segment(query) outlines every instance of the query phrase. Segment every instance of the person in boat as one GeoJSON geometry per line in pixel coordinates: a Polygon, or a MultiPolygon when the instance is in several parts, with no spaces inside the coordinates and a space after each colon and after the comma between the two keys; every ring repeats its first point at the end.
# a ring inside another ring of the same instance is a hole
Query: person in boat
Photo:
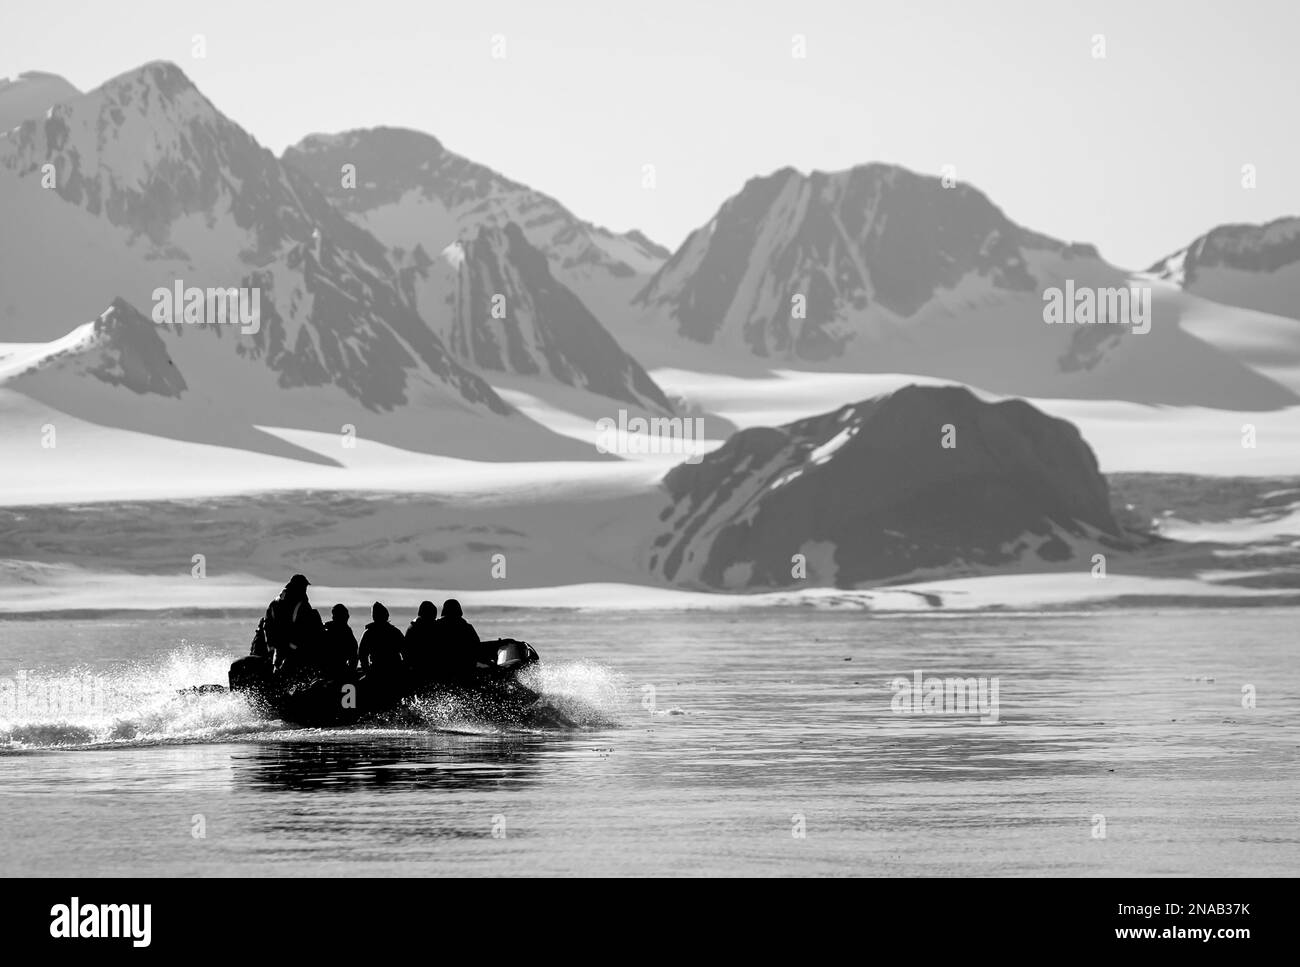
{"type": "Polygon", "coordinates": [[[417,616],[410,624],[405,634],[403,650],[409,674],[421,681],[436,675],[439,655],[438,641],[439,633],[437,626],[437,607],[433,602],[425,600],[419,605],[417,616]]]}
{"type": "Polygon", "coordinates": [[[404,642],[402,631],[389,622],[389,611],[381,602],[374,602],[372,609],[372,622],[367,625],[360,642],[358,654],[360,671],[363,676],[390,680],[394,680],[401,675],[405,663],[403,654],[404,642]]]}
{"type": "Polygon", "coordinates": [[[264,659],[270,661],[272,657],[272,651],[267,641],[265,632],[266,620],[264,615],[259,621],[252,640],[249,653],[252,657],[264,659]]]}
{"type": "Polygon", "coordinates": [[[325,623],[324,628],[325,646],[323,650],[333,673],[347,679],[353,678],[357,671],[359,648],[356,637],[348,622],[351,613],[343,603],[336,603],[332,608],[330,621],[325,623]]]}
{"type": "Polygon", "coordinates": [[[438,644],[442,677],[454,680],[462,680],[473,675],[478,660],[480,640],[474,628],[464,617],[460,602],[455,599],[449,599],[444,602],[442,618],[437,620],[438,644]]]}
{"type": "Polygon", "coordinates": [[[289,678],[301,677],[314,671],[316,663],[316,651],[320,646],[323,628],[319,613],[310,605],[306,589],[311,584],[303,574],[295,574],[268,608],[264,620],[263,632],[266,643],[271,649],[274,673],[289,678]]]}

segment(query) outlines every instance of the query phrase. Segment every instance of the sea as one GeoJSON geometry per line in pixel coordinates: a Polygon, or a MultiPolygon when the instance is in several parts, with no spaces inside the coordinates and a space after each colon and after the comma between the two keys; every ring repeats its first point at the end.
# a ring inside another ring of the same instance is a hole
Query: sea
{"type": "Polygon", "coordinates": [[[1066,613],[886,614],[792,608],[728,611],[497,610],[468,615],[483,636],[527,639],[542,656],[527,681],[541,696],[533,719],[511,723],[449,697],[416,703],[387,719],[348,729],[300,729],[261,714],[238,695],[183,693],[191,685],[224,683],[229,662],[247,651],[253,619],[161,613],[0,618],[0,874],[8,876],[1100,876],[1294,876],[1300,873],[1300,613],[1293,609],[1110,610],[1066,613]]]}

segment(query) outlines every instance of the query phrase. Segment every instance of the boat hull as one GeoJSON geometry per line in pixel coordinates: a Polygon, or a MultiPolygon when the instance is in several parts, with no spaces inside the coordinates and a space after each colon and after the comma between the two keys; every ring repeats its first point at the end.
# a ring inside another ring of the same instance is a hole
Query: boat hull
{"type": "Polygon", "coordinates": [[[521,721],[537,700],[537,694],[518,681],[518,672],[538,661],[537,653],[526,643],[507,639],[484,643],[484,656],[473,673],[454,679],[362,676],[356,677],[333,677],[307,676],[289,682],[272,673],[270,660],[252,655],[232,663],[229,675],[229,691],[244,695],[265,714],[300,727],[344,727],[396,717],[416,704],[427,700],[448,699],[482,717],[507,723],[521,721]]]}

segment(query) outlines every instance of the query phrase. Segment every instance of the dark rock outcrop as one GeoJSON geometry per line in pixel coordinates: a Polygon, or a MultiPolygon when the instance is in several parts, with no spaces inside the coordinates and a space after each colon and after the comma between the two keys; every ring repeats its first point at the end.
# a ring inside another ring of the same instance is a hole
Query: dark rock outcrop
{"type": "Polygon", "coordinates": [[[109,385],[123,387],[134,393],[179,398],[188,388],[185,379],[170,356],[160,333],[160,328],[123,299],[118,298],[92,323],[86,336],[63,352],[47,357],[38,364],[40,368],[72,371],[91,376],[109,385]]]}
{"type": "Polygon", "coordinates": [[[780,427],[744,429],[696,465],[684,464],[671,471],[663,482],[669,498],[649,566],[667,581],[693,588],[748,590],[816,585],[852,587],[918,573],[965,573],[1032,560],[1038,564],[1069,560],[1081,554],[1075,543],[1123,545],[1125,540],[1110,508],[1107,485],[1092,452],[1071,423],[1047,416],[1022,400],[985,403],[965,388],[908,386],[893,393],[780,427]],[[797,554],[805,557],[806,578],[798,576],[797,554]]]}

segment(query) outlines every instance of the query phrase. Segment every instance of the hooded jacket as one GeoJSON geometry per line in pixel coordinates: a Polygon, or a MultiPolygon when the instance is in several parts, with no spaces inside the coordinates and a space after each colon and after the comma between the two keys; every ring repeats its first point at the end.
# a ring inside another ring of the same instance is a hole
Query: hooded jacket
{"type": "Polygon", "coordinates": [[[348,675],[355,674],[359,649],[356,637],[346,618],[333,618],[324,625],[326,652],[338,671],[348,675]]]}
{"type": "Polygon", "coordinates": [[[404,664],[403,651],[403,637],[401,631],[389,622],[389,613],[385,606],[376,601],[372,610],[372,622],[367,624],[359,646],[359,666],[362,674],[377,674],[386,676],[400,673],[404,664]]]}
{"type": "Polygon", "coordinates": [[[473,673],[478,660],[480,639],[472,625],[465,620],[459,602],[453,598],[444,603],[443,617],[436,621],[439,653],[447,673],[454,677],[463,677],[473,673]]]}
{"type": "Polygon", "coordinates": [[[311,656],[319,646],[323,628],[319,614],[311,607],[304,587],[287,586],[268,607],[263,624],[264,640],[273,652],[274,667],[278,672],[287,668],[296,670],[308,668],[312,664],[311,656]]]}
{"type": "Polygon", "coordinates": [[[403,653],[412,670],[418,675],[426,676],[435,672],[439,655],[437,617],[437,608],[432,602],[426,601],[421,603],[417,616],[410,624],[405,634],[403,653]]]}

